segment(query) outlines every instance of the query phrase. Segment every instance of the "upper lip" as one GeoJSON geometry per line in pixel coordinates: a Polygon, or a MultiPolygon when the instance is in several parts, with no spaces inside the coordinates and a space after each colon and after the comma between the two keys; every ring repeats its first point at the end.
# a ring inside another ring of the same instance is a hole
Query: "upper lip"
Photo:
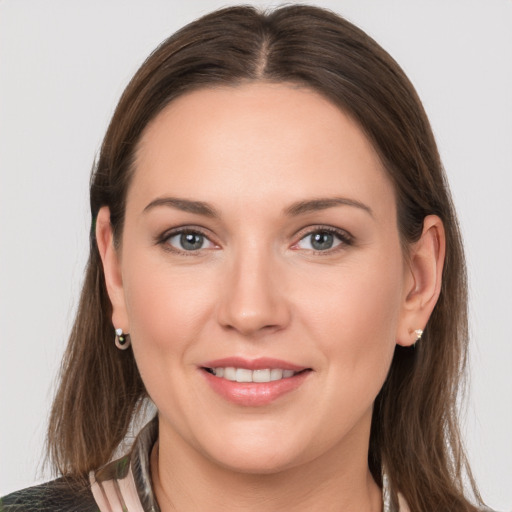
{"type": "Polygon", "coordinates": [[[308,367],[297,365],[286,361],[273,358],[264,357],[253,359],[248,359],[241,357],[228,357],[209,361],[201,364],[201,367],[206,368],[232,367],[237,368],[242,368],[251,370],[270,369],[276,369],[291,370],[297,372],[308,369],[308,367]]]}

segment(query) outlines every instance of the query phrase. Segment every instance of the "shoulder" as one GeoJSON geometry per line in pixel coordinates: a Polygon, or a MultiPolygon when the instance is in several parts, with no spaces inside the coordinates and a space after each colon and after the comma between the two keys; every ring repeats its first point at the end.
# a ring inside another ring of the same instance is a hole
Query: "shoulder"
{"type": "Polygon", "coordinates": [[[72,480],[65,478],[61,478],[36,486],[21,490],[8,495],[0,499],[0,512],[31,512],[35,511],[42,512],[97,512],[99,511],[91,491],[88,480],[72,480]]]}

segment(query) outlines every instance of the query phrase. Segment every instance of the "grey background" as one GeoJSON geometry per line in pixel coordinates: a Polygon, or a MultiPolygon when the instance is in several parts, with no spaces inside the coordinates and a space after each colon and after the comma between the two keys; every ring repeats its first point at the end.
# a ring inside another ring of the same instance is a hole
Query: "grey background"
{"type": "MultiPolygon", "coordinates": [[[[196,1],[58,0],[2,0],[0,8],[0,495],[43,480],[49,476],[41,467],[45,425],[60,360],[75,310],[86,256],[89,219],[87,202],[89,173],[112,111],[127,81],[151,50],[162,40],[184,24],[213,9],[236,2],[209,0],[196,1]]],[[[455,197],[467,249],[470,276],[472,345],[470,397],[462,414],[468,453],[483,495],[490,505],[502,511],[512,511],[512,352],[510,322],[512,315],[512,75],[512,2],[508,0],[327,0],[313,3],[334,9],[365,29],[397,59],[416,86],[432,122],[455,197]]],[[[254,2],[258,5],[275,5],[281,2],[254,2]]]]}

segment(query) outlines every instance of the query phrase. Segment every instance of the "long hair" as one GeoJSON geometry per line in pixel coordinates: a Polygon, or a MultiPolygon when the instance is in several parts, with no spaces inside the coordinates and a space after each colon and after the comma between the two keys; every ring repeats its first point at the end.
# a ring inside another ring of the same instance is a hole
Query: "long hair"
{"type": "Polygon", "coordinates": [[[95,237],[95,220],[101,206],[109,206],[115,242],[121,240],[127,191],[134,171],[134,155],[145,126],[174,99],[194,89],[259,81],[301,84],[323,95],[357,122],[377,151],[395,188],[400,236],[404,251],[420,237],[425,216],[435,214],[443,220],[446,236],[446,255],[441,293],[422,339],[414,349],[397,346],[388,377],[374,404],[369,448],[368,463],[375,480],[380,484],[382,467],[386,468],[393,494],[402,492],[413,511],[476,511],[464,495],[463,478],[466,474],[476,498],[480,499],[462,448],[457,419],[457,399],[466,361],[468,331],[466,270],[460,234],[448,186],[429,122],[415,90],[397,63],[368,35],[335,13],[312,6],[292,5],[263,13],[249,6],[232,7],[213,12],[188,25],[162,43],[143,64],[124,91],[109,126],[91,179],[90,198],[92,221],[89,259],[78,311],[63,363],[61,382],[53,405],[48,432],[49,455],[58,471],[67,476],[81,476],[107,462],[124,437],[146,394],[131,350],[120,352],[114,347],[111,309],[95,237]]]}

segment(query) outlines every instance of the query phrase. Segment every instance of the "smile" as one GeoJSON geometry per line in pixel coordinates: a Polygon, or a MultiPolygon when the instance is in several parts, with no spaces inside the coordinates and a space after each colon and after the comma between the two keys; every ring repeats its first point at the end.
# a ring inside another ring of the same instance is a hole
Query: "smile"
{"type": "Polygon", "coordinates": [[[269,405],[278,399],[299,389],[313,372],[312,368],[296,365],[286,361],[269,358],[261,358],[253,360],[237,357],[231,357],[203,363],[199,368],[211,390],[217,395],[238,406],[247,407],[259,407],[269,405]]]}
{"type": "Polygon", "coordinates": [[[292,377],[300,372],[286,369],[274,368],[259,369],[253,370],[245,368],[225,367],[217,367],[215,368],[205,368],[206,371],[217,377],[225,379],[229,381],[241,383],[266,383],[280,380],[292,377]]]}

